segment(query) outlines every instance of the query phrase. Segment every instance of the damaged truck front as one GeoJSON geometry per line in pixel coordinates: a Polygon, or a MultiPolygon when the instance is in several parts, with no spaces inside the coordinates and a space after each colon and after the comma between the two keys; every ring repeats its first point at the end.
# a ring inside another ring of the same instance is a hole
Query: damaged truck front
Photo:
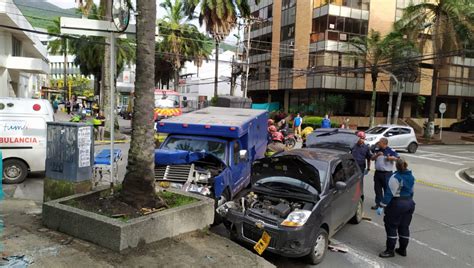
{"type": "Polygon", "coordinates": [[[157,126],[157,132],[162,133],[167,133],[168,137],[155,152],[155,177],[161,187],[171,187],[197,193],[214,198],[221,204],[233,198],[236,194],[250,183],[250,175],[252,162],[264,156],[267,141],[266,132],[266,127],[268,115],[265,111],[245,109],[209,107],[204,109],[185,114],[179,117],[162,120],[157,126]]]}

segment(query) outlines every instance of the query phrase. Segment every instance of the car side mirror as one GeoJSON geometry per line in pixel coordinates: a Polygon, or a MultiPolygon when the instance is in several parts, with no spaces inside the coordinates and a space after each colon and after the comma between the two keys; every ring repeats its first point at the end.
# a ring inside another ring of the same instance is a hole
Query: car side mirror
{"type": "Polygon", "coordinates": [[[239,156],[240,160],[247,161],[248,159],[248,151],[246,150],[240,150],[239,152],[239,156]]]}
{"type": "Polygon", "coordinates": [[[345,182],[339,181],[337,182],[336,183],[335,187],[338,191],[342,191],[346,189],[347,185],[345,182]]]}

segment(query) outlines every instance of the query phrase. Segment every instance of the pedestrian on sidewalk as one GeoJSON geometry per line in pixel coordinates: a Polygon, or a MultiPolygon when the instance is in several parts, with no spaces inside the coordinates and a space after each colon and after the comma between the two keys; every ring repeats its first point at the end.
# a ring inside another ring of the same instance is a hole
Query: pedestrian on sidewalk
{"type": "Polygon", "coordinates": [[[365,142],[366,137],[365,133],[366,132],[360,131],[356,133],[359,138],[358,142],[352,150],[352,154],[360,169],[364,174],[365,175],[367,175],[368,171],[370,171],[370,165],[372,156],[373,156],[371,151],[369,147],[365,142]]]}
{"type": "Polygon", "coordinates": [[[59,104],[57,100],[58,99],[54,99],[52,104],[54,113],[56,114],[58,110],[59,106],[59,104]]]}
{"type": "Polygon", "coordinates": [[[380,208],[380,203],[383,197],[383,194],[386,188],[387,182],[392,174],[394,166],[395,160],[399,159],[399,155],[392,149],[388,145],[388,140],[385,138],[381,138],[377,144],[375,152],[371,159],[375,161],[374,185],[375,197],[375,205],[370,208],[374,210],[380,208]]]}
{"type": "Polygon", "coordinates": [[[383,258],[394,257],[396,251],[400,256],[406,256],[408,251],[406,251],[409,241],[410,235],[409,228],[415,208],[415,203],[413,199],[415,178],[410,170],[408,170],[408,165],[404,159],[398,159],[396,162],[396,166],[397,170],[389,179],[386,191],[385,190],[383,201],[379,204],[382,206],[377,209],[377,214],[380,215],[385,211],[384,221],[387,238],[386,241],[386,250],[378,255],[383,258]],[[399,248],[395,249],[398,237],[399,248]]]}
{"type": "Polygon", "coordinates": [[[71,113],[71,104],[70,100],[67,100],[66,105],[65,103],[67,114],[70,115],[71,113]]]}
{"type": "Polygon", "coordinates": [[[96,120],[99,120],[100,122],[100,124],[98,126],[98,140],[100,141],[104,141],[105,139],[105,117],[102,111],[99,111],[98,115],[96,116],[96,120]]]}
{"type": "Polygon", "coordinates": [[[301,135],[301,131],[303,120],[303,119],[298,112],[296,117],[294,118],[293,127],[295,136],[299,139],[299,138],[301,135]]]}
{"type": "Polygon", "coordinates": [[[331,128],[331,122],[328,114],[326,114],[322,121],[321,126],[321,128],[331,128]]]}

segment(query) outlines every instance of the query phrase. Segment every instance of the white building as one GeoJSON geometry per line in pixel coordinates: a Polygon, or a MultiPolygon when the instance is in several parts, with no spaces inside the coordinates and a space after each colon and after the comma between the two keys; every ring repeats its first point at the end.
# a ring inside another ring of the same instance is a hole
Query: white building
{"type": "Polygon", "coordinates": [[[35,30],[11,0],[2,0],[0,3],[0,20],[1,24],[12,28],[0,27],[0,97],[32,97],[36,95],[40,92],[42,86],[46,85],[47,81],[46,76],[49,72],[49,67],[47,61],[47,50],[35,33],[25,31],[20,29],[35,30]]]}
{"type": "MultiPolygon", "coordinates": [[[[210,60],[207,62],[203,62],[202,66],[198,68],[193,62],[186,62],[184,67],[181,71],[181,76],[185,75],[188,77],[180,81],[180,93],[184,96],[186,96],[188,100],[197,100],[204,97],[209,101],[214,95],[215,60],[215,54],[213,50],[210,60]]],[[[221,96],[230,94],[230,80],[232,69],[232,57],[236,54],[231,51],[226,51],[219,54],[218,75],[218,94],[221,96]]],[[[237,84],[234,96],[242,96],[242,91],[240,85],[240,79],[237,79],[237,84]]]]}

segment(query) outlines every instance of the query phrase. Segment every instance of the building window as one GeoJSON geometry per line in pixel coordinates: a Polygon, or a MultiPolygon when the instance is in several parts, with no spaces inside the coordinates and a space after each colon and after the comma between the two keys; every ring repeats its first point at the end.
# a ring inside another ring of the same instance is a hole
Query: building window
{"type": "Polygon", "coordinates": [[[22,42],[19,40],[12,36],[12,56],[22,56],[22,42]]]}
{"type": "Polygon", "coordinates": [[[294,39],[295,33],[295,24],[290,24],[292,25],[288,25],[281,28],[281,41],[292,39],[294,39]]]}
{"type": "Polygon", "coordinates": [[[282,5],[282,10],[285,10],[295,6],[296,4],[296,0],[283,0],[282,5]]]}
{"type": "Polygon", "coordinates": [[[280,68],[283,69],[292,69],[293,67],[293,56],[285,56],[280,58],[280,68]]]}

